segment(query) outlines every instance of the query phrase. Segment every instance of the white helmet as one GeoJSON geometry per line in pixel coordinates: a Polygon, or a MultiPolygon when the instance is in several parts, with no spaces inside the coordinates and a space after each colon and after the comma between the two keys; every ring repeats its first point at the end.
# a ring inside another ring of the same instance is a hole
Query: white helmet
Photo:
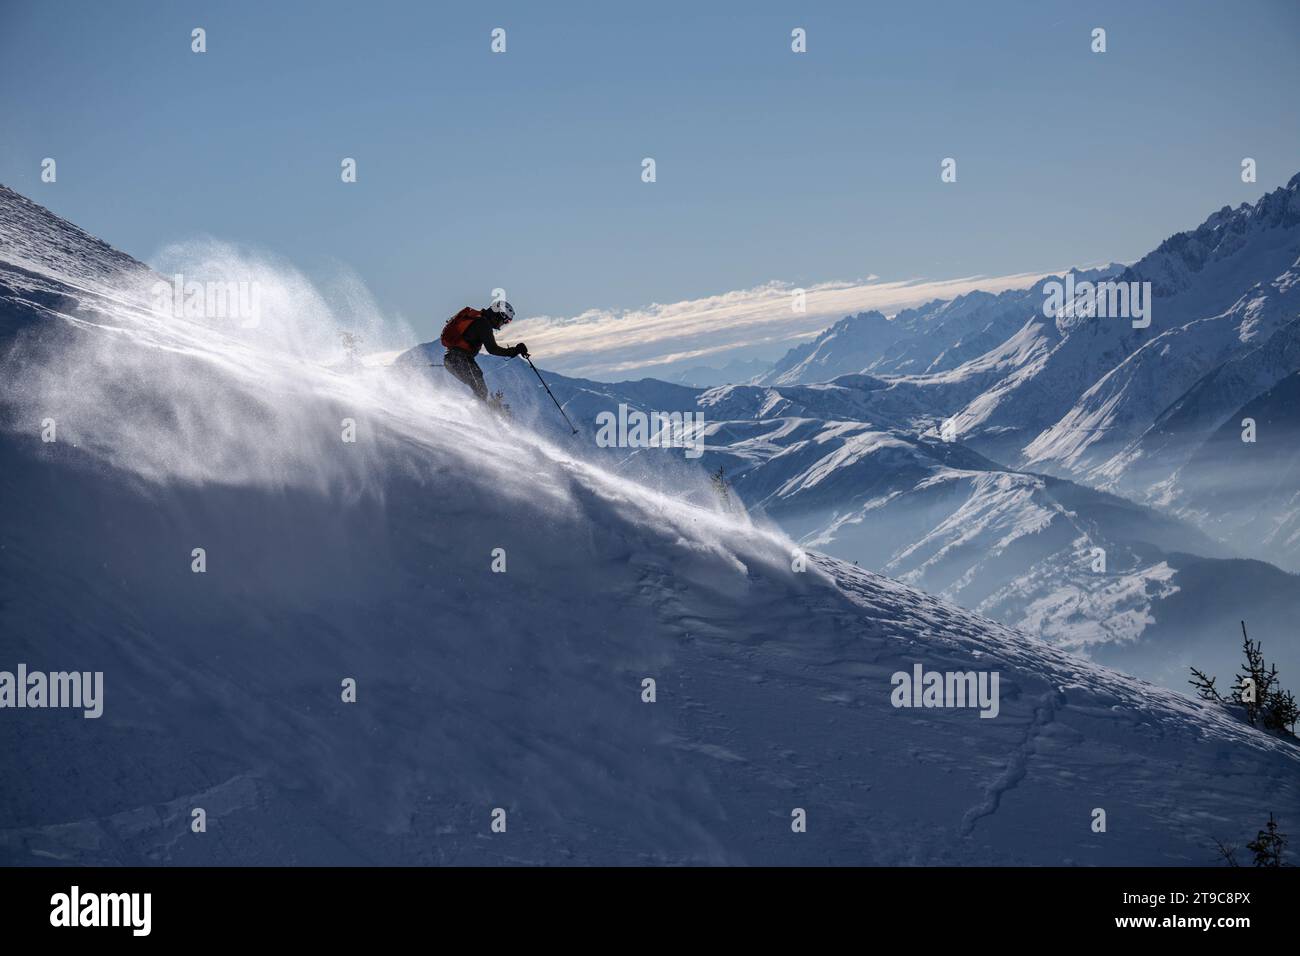
{"type": "Polygon", "coordinates": [[[512,321],[515,315],[515,311],[508,301],[502,300],[497,300],[488,306],[487,311],[494,313],[497,321],[503,324],[512,321]]]}

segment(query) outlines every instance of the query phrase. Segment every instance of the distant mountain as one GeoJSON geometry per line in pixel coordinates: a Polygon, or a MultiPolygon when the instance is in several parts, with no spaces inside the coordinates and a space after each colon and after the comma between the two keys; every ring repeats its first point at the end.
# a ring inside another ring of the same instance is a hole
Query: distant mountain
{"type": "Polygon", "coordinates": [[[1285,563],[1294,570],[1300,555],[1300,372],[1293,372],[1230,414],[1198,447],[1163,489],[1171,510],[1197,518],[1198,523],[1223,540],[1235,543],[1243,552],[1279,555],[1290,559],[1285,563]],[[1248,421],[1254,440],[1245,442],[1248,421]]]}
{"type": "MultiPolygon", "coordinates": [[[[1120,281],[1151,281],[1154,295],[1152,324],[1142,342],[1118,320],[1079,320],[1087,330],[1134,343],[1132,350],[1117,356],[1107,369],[1096,368],[1096,336],[1067,338],[1092,348],[1080,364],[1100,372],[1063,415],[1023,448],[1024,462],[1030,466],[1057,468],[1078,476],[1109,475],[1108,461],[1151,426],[1157,417],[1214,370],[1253,350],[1300,317],[1300,178],[1299,174],[1286,189],[1278,189],[1251,206],[1220,210],[1194,231],[1174,236],[1125,272],[1120,281]]],[[[1086,353],[1063,344],[1061,358],[1079,359],[1086,353]]]]}
{"type": "Polygon", "coordinates": [[[1291,530],[1295,505],[1292,487],[1273,481],[1241,447],[1215,443],[1241,470],[1233,478],[1200,450],[1220,428],[1240,432],[1238,410],[1300,369],[1300,174],[1255,203],[1220,209],[1193,230],[1176,234],[1131,266],[1073,273],[1075,280],[1151,283],[1151,324],[1143,329],[1125,318],[1098,317],[1079,309],[1049,313],[1046,280],[1031,289],[994,295],[976,293],[886,318],[878,313],[847,317],[778,362],[764,381],[778,388],[839,380],[847,373],[868,373],[874,383],[855,411],[856,418],[917,435],[938,435],[941,427],[1004,467],[1058,475],[1185,516],[1236,551],[1300,570],[1300,540],[1291,530]],[[1223,480],[1266,494],[1250,502],[1258,520],[1230,512],[1216,519],[1205,509],[1206,487],[1223,480]]]}
{"type": "Polygon", "coordinates": [[[860,372],[880,362],[886,349],[904,340],[906,331],[877,310],[845,317],[810,342],[794,347],[775,363],[772,369],[757,380],[755,384],[786,385],[827,381],[842,375],[860,372]]]}
{"type": "Polygon", "coordinates": [[[759,359],[731,361],[719,368],[707,366],[696,366],[665,376],[665,380],[678,384],[694,387],[711,387],[735,383],[745,383],[762,376],[772,368],[772,362],[759,359]]]}
{"type": "MultiPolygon", "coordinates": [[[[812,341],[792,349],[774,364],[770,372],[756,379],[754,384],[787,385],[823,382],[846,374],[917,375],[951,370],[998,347],[1024,325],[1025,321],[1042,308],[1044,284],[1056,277],[1046,278],[1027,289],[1008,290],[998,294],[976,291],[948,300],[935,300],[889,317],[876,310],[843,318],[812,341]]],[[[1080,279],[1096,280],[1118,274],[1124,267],[1113,265],[1094,270],[1076,270],[1074,274],[1080,279]]]]}

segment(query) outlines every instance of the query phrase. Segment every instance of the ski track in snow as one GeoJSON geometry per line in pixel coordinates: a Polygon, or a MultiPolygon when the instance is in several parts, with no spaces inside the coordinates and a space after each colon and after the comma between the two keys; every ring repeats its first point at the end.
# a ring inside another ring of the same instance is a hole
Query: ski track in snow
{"type": "Polygon", "coordinates": [[[1006,770],[987,786],[985,800],[965,813],[962,819],[961,830],[963,835],[971,834],[979,820],[996,812],[1004,793],[1017,785],[1026,776],[1034,742],[1045,725],[1054,718],[1057,701],[1062,695],[1054,690],[1043,694],[1034,710],[1034,716],[1027,729],[1024,740],[1008,758],[1006,770]]]}

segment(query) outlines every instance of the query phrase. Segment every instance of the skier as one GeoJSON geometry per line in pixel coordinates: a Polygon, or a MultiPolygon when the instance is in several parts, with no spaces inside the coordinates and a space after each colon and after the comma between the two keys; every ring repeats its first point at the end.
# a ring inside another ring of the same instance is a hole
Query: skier
{"type": "Polygon", "coordinates": [[[517,356],[528,357],[529,353],[524,342],[510,347],[502,347],[496,342],[494,334],[514,319],[514,308],[506,301],[496,301],[484,309],[463,308],[444,325],[440,341],[447,349],[443,360],[446,370],[470,388],[479,399],[489,404],[496,404],[489,397],[482,371],[475,360],[480,348],[485,348],[488,353],[507,358],[517,356]]]}

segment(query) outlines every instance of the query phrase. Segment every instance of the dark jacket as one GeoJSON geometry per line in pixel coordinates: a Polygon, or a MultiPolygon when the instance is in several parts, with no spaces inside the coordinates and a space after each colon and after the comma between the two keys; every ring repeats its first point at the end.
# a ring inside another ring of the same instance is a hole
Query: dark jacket
{"type": "Polygon", "coordinates": [[[505,357],[510,357],[516,354],[514,348],[504,348],[497,343],[494,336],[494,330],[490,318],[484,313],[472,323],[465,331],[462,337],[464,342],[470,347],[468,351],[471,356],[477,355],[481,347],[490,354],[505,357]]]}

